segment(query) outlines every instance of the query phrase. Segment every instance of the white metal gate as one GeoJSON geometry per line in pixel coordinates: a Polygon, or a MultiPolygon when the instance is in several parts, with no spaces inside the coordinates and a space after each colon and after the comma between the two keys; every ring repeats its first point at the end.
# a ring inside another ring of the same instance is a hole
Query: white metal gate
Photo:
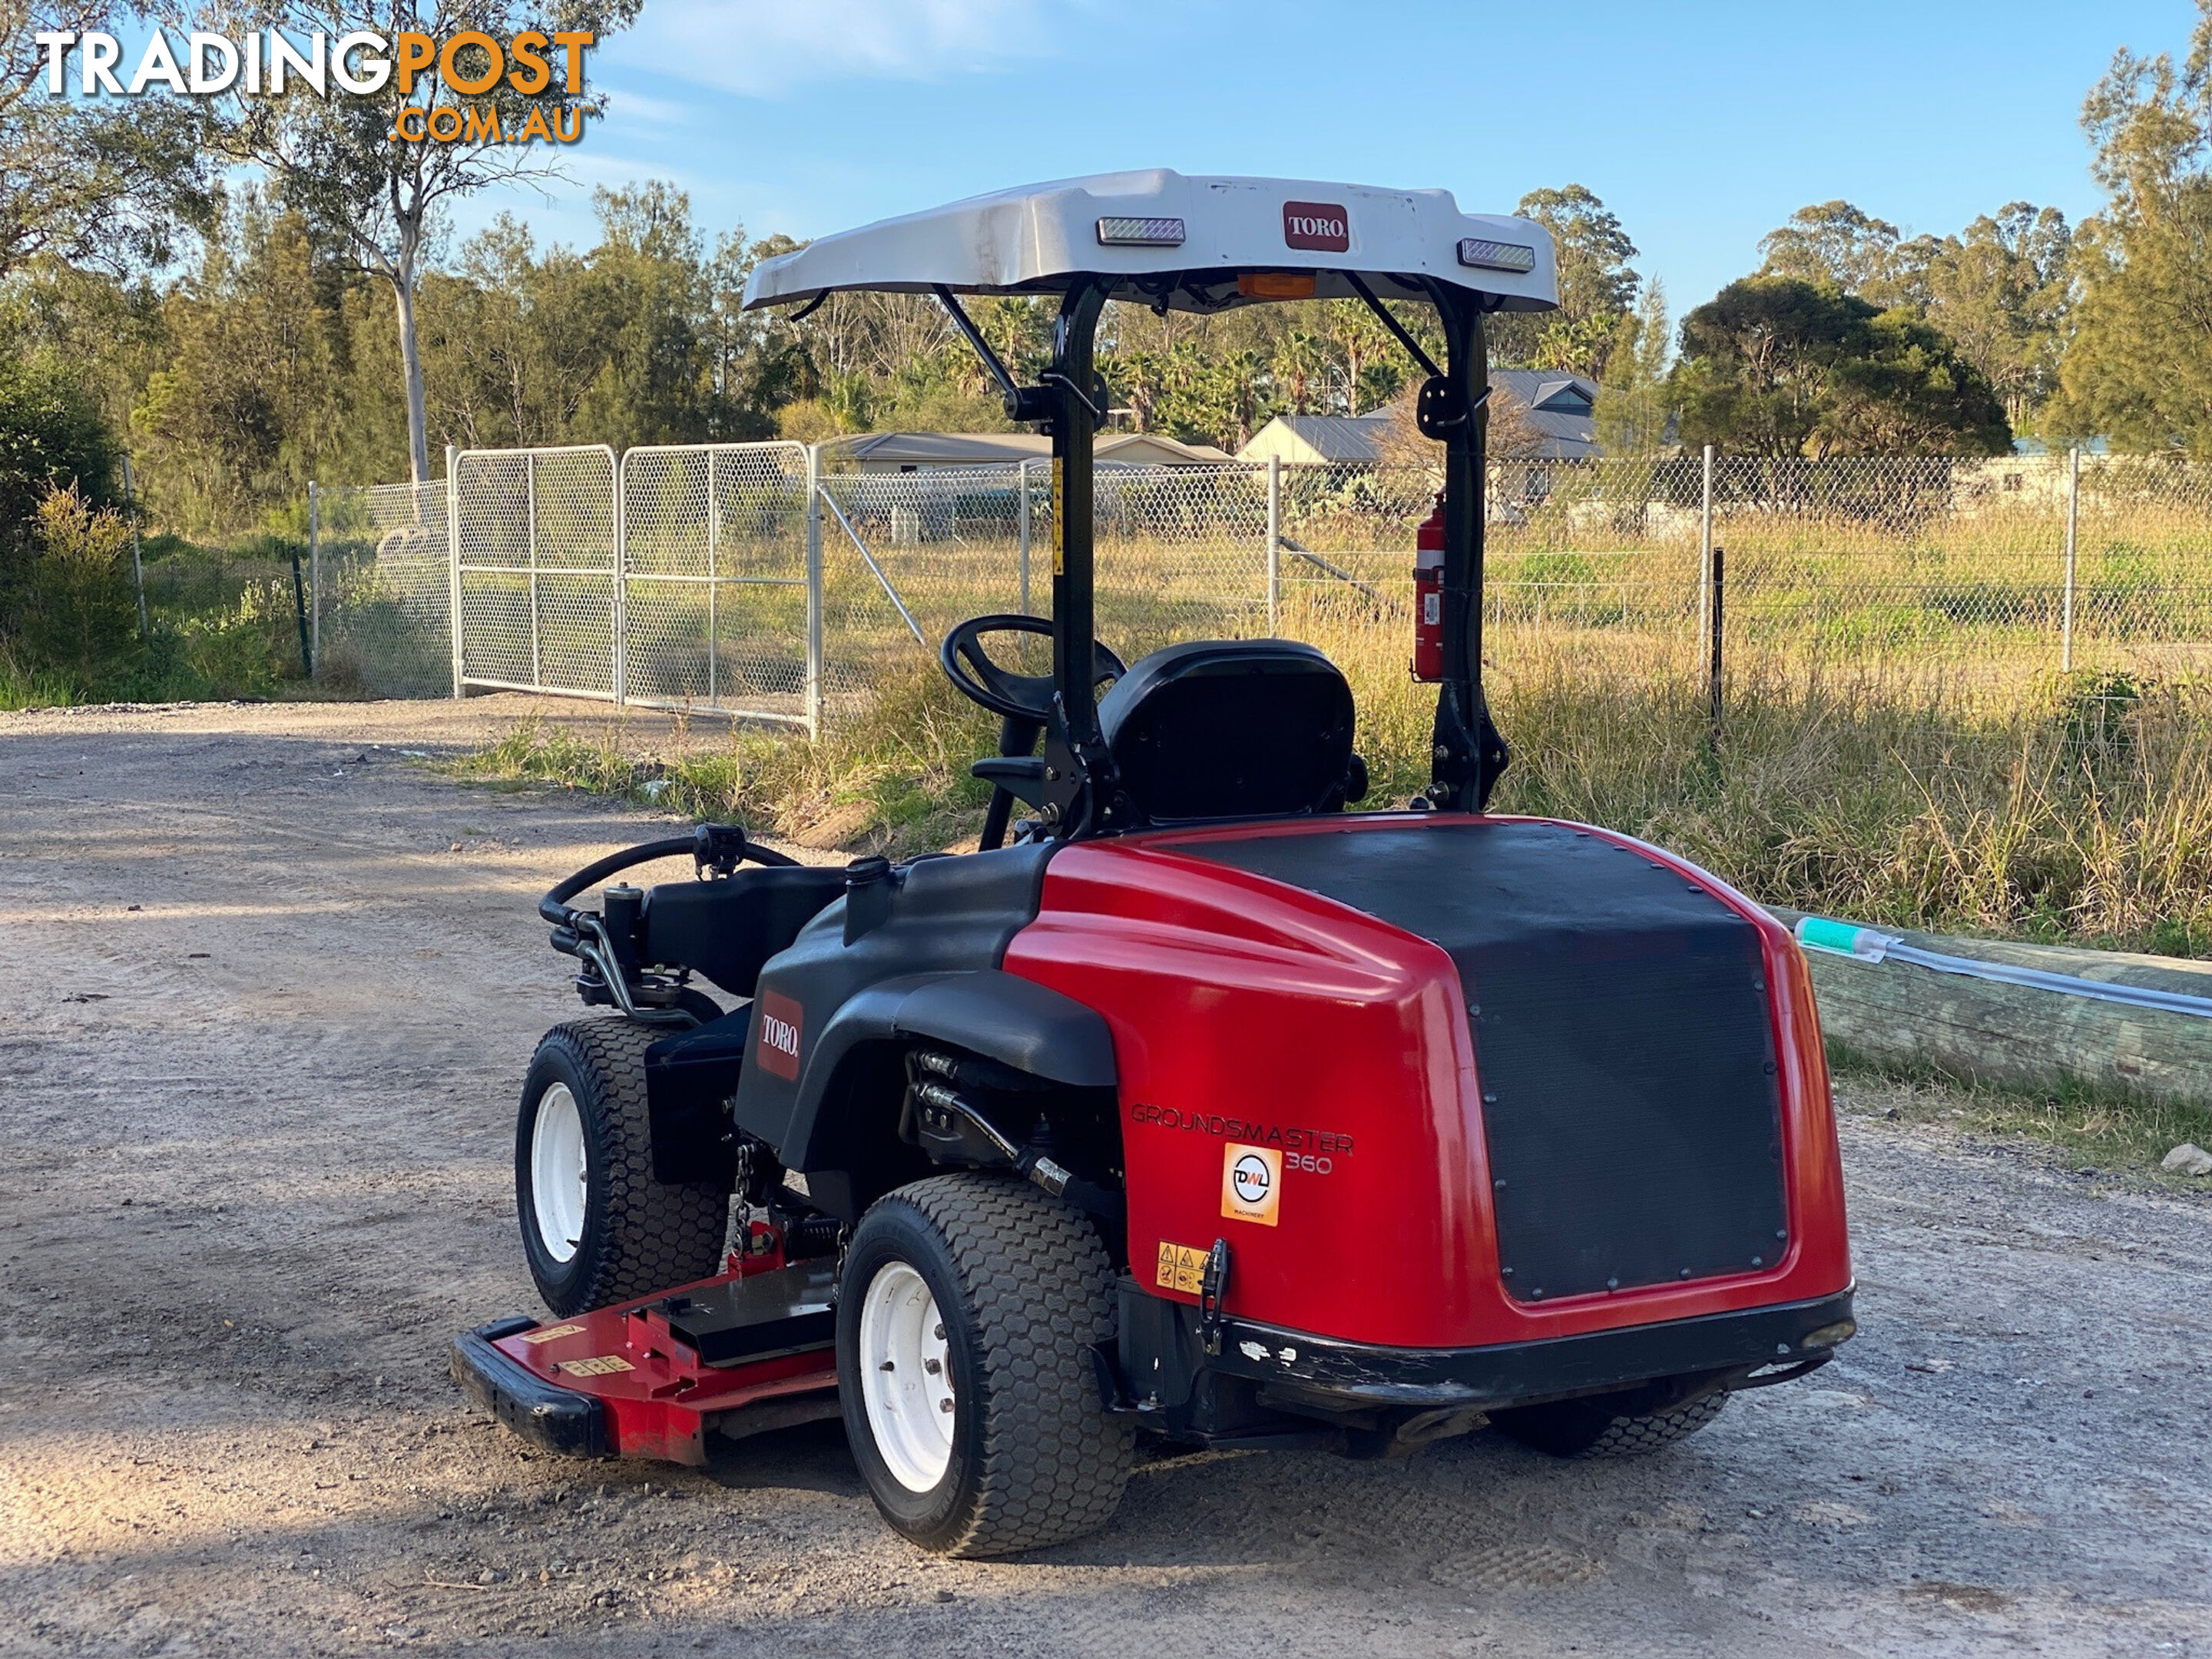
{"type": "Polygon", "coordinates": [[[449,496],[453,666],[456,693],[467,687],[541,691],[620,701],[622,681],[620,485],[615,452],[607,446],[507,451],[457,451],[449,455],[449,496]]]}
{"type": "Polygon", "coordinates": [[[624,454],[620,466],[622,697],[626,702],[714,711],[816,726],[821,709],[820,519],[814,505],[815,457],[806,446],[790,442],[634,448],[624,454]]]}

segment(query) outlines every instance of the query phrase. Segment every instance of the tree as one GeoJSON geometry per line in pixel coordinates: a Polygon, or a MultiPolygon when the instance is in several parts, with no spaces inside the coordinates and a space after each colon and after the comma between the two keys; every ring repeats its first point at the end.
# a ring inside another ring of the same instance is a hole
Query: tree
{"type": "Polygon", "coordinates": [[[19,649],[26,661],[61,674],[80,692],[94,685],[132,647],[135,623],[127,524],[114,508],[96,507],[78,488],[50,487],[37,506],[31,528],[32,555],[22,569],[17,603],[7,620],[11,656],[19,649]]]}
{"type": "Polygon", "coordinates": [[[258,511],[302,495],[319,458],[343,425],[336,371],[340,354],[334,337],[343,327],[331,273],[300,219],[250,195],[232,211],[225,235],[209,242],[199,270],[166,299],[169,360],[149,377],[132,420],[165,486],[165,510],[195,532],[234,526],[258,511]]]}
{"type": "MultiPolygon", "coordinates": [[[[0,570],[22,554],[28,544],[38,506],[53,489],[76,490],[95,502],[109,496],[117,450],[112,434],[74,380],[48,362],[16,362],[0,358],[0,570]]],[[[5,605],[9,582],[0,581],[0,606],[5,605]]]]}
{"type": "Polygon", "coordinates": [[[1673,343],[1663,285],[1656,277],[1647,283],[1638,310],[1624,326],[1623,337],[1612,354],[1595,401],[1595,419],[1598,447],[1606,454],[1647,454],[1660,449],[1668,440],[1672,410],[1666,379],[1673,343]]]}
{"type": "Polygon", "coordinates": [[[2061,395],[2045,426],[2072,437],[2100,434],[2150,450],[2184,447],[2198,457],[2212,457],[2212,263],[2204,254],[2212,240],[2212,0],[2202,0],[2188,57],[2179,67],[2166,53],[2147,58],[2123,50],[2086,102],[2082,120],[2094,148],[2093,173],[2108,197],[2104,210],[2084,223],[2075,246],[2080,291],[2073,335],[2060,367],[2061,395]]]}
{"type": "Polygon", "coordinates": [[[1908,307],[1940,329],[2005,401],[2008,422],[2019,425],[2044,401],[2055,383],[2069,296],[2070,234],[2060,211],[2016,201],[1975,220],[1960,235],[1901,238],[1897,227],[1839,199],[1802,209],[1759,243],[1766,258],[1761,274],[1826,283],[1883,308],[1908,307]]]}
{"type": "MultiPolygon", "coordinates": [[[[303,214],[321,235],[346,252],[355,269],[383,283],[393,302],[412,479],[428,477],[428,426],[416,302],[431,239],[454,199],[495,185],[560,177],[558,163],[538,159],[553,148],[514,140],[524,134],[575,130],[602,105],[566,74],[554,34],[605,36],[634,21],[640,0],[249,0],[244,21],[338,37],[349,32],[420,33],[439,40],[468,29],[505,40],[532,29],[548,38],[550,71],[540,90],[525,93],[514,85],[521,67],[477,93],[459,94],[434,63],[405,84],[396,72],[380,94],[319,98],[296,82],[282,99],[234,97],[226,144],[234,157],[264,167],[280,200],[303,214]],[[453,143],[394,140],[407,108],[425,112],[428,121],[444,109],[496,117],[494,130],[468,126],[453,143]]],[[[493,67],[483,47],[471,43],[453,54],[453,69],[466,84],[475,84],[493,67]]]]}
{"type": "Polygon", "coordinates": [[[1497,360],[1601,377],[1622,323],[1635,304],[1642,278],[1628,264],[1638,252],[1616,216],[1595,193],[1578,183],[1559,189],[1539,189],[1522,197],[1516,211],[1542,224],[1551,234],[1556,248],[1560,303],[1555,313],[1504,313],[1492,319],[1490,341],[1497,360]]]}
{"type": "Polygon", "coordinates": [[[1330,357],[1322,337],[1306,329],[1292,328],[1278,343],[1270,363],[1270,378],[1278,389],[1286,413],[1300,415],[1324,412],[1328,402],[1330,357]]]}
{"type": "Polygon", "coordinates": [[[82,98],[49,91],[47,52],[33,38],[43,33],[112,32],[126,9],[112,0],[0,0],[0,277],[41,256],[112,267],[167,263],[177,229],[204,224],[215,200],[199,111],[180,100],[82,98]]]}
{"type": "Polygon", "coordinates": [[[2043,404],[2056,386],[2070,296],[2073,237],[2060,210],[2016,201],[1972,222],[1960,236],[1943,238],[1915,278],[1926,318],[1946,334],[2004,401],[2008,422],[2017,428],[2043,404]]]}
{"type": "Polygon", "coordinates": [[[1759,246],[1765,261],[1759,274],[1830,283],[1848,294],[1860,294],[1888,278],[1900,238],[1897,226],[1868,215],[1847,201],[1833,200],[1799,209],[1786,224],[1762,239],[1759,246]]]}
{"type": "Polygon", "coordinates": [[[1411,366],[1401,348],[1364,301],[1326,301],[1322,334],[1329,352],[1341,370],[1346,414],[1355,416],[1392,401],[1402,386],[1411,366]]]}
{"type": "Polygon", "coordinates": [[[1900,307],[1886,312],[1830,284],[1779,276],[1754,276],[1730,284],[1713,301],[1691,312],[1682,325],[1681,360],[1670,377],[1669,392],[1681,410],[1680,435],[1686,447],[1710,443],[1768,457],[1881,453],[1995,454],[2009,450],[2012,434],[1990,386],[1940,331],[1900,307]]]}

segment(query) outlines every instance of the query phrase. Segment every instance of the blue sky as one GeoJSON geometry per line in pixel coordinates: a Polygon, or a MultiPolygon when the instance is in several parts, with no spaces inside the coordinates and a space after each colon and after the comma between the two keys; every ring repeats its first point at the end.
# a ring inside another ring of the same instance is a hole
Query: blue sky
{"type": "Polygon", "coordinates": [[[519,209],[545,240],[590,240],[590,187],[659,176],[689,191],[702,228],[812,235],[1007,185],[1141,165],[1450,188],[1468,209],[1504,211],[1528,188],[1578,180],[1616,210],[1679,313],[1757,264],[1756,241],[1801,204],[1841,196],[1913,233],[1949,231],[2011,199],[2057,204],[2075,219],[2098,204],[2077,121],[2081,99],[2119,47],[2184,52],[2194,9],[2183,0],[2106,0],[2096,5],[1925,0],[1920,4],[1495,5],[1436,0],[1353,4],[1289,0],[647,0],[640,24],[597,52],[591,72],[612,108],[569,156],[574,179],[548,200],[479,198],[459,222],[465,233],[503,205],[519,209]]]}

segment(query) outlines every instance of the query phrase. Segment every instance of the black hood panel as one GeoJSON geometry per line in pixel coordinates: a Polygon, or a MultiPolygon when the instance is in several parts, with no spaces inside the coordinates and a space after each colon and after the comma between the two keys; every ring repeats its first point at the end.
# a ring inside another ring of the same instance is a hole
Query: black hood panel
{"type": "Polygon", "coordinates": [[[1440,945],[1456,963],[1468,1003],[1505,1285],[1528,1302],[1758,1271],[1776,1262],[1788,1242],[1776,1059],[1759,930],[1708,891],[1636,851],[1568,825],[1443,819],[1395,826],[1167,844],[1171,848],[1322,895],[1440,945]]]}

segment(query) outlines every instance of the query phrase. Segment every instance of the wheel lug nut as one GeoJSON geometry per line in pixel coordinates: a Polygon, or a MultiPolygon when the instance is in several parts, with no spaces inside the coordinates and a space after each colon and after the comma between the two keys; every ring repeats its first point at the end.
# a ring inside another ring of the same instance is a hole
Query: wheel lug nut
{"type": "Polygon", "coordinates": [[[949,1397],[939,1400],[939,1407],[941,1413],[949,1413],[954,1410],[954,1401],[949,1397]]]}

